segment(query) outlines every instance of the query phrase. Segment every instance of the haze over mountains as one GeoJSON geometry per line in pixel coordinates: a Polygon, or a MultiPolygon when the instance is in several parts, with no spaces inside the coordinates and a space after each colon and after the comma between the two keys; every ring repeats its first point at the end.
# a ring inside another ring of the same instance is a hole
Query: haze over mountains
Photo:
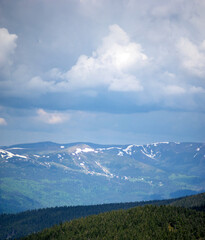
{"type": "Polygon", "coordinates": [[[30,209],[55,206],[70,205],[82,205],[118,202],[138,201],[156,199],[160,199],[176,197],[205,191],[205,143],[177,143],[171,142],[147,144],[148,145],[101,145],[90,143],[78,143],[60,144],[49,142],[41,142],[43,143],[26,144],[22,144],[6,147],[1,147],[0,154],[0,175],[1,179],[0,202],[0,212],[16,212],[30,209]]]}

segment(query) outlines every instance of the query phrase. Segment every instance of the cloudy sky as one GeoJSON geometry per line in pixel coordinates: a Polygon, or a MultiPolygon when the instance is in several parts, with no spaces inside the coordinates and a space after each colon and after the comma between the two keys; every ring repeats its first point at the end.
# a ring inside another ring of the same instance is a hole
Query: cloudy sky
{"type": "Polygon", "coordinates": [[[53,141],[61,143],[80,141],[86,141],[98,143],[134,143],[139,144],[160,141],[190,141],[205,142],[205,10],[205,0],[172,0],[168,1],[160,0],[55,0],[0,0],[0,145],[8,145],[19,143],[46,141],[53,141]]]}

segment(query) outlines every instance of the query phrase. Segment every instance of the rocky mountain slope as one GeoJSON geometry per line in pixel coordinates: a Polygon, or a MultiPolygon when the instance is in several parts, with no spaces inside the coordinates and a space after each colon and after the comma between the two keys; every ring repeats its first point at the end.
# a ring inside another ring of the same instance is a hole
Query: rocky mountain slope
{"type": "Polygon", "coordinates": [[[44,143],[27,144],[23,144],[0,148],[0,212],[13,212],[36,208],[66,205],[83,205],[116,202],[136,201],[176,197],[189,194],[201,192],[205,190],[205,144],[201,143],[156,143],[144,145],[100,145],[89,143],[58,144],[50,142],[42,142],[44,143]]]}

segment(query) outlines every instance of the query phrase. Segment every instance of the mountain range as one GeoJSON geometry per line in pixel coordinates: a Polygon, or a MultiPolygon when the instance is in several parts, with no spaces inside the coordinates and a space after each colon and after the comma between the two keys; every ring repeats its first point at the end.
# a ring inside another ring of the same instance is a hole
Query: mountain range
{"type": "Polygon", "coordinates": [[[0,147],[0,213],[12,213],[32,209],[67,205],[68,206],[84,205],[117,202],[143,201],[147,200],[171,198],[198,193],[205,191],[205,143],[181,143],[171,142],[155,143],[144,145],[102,145],[90,143],[79,143],[59,144],[51,142],[43,142],[41,143],[21,144],[10,146],[4,146],[0,147]]]}

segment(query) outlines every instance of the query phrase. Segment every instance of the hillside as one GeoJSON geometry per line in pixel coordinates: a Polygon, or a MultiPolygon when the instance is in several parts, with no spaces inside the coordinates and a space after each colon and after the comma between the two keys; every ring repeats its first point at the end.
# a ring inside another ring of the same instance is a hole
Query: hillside
{"type": "Polygon", "coordinates": [[[12,239],[28,235],[28,234],[39,231],[57,224],[74,219],[84,217],[91,215],[107,212],[114,210],[123,209],[127,209],[132,208],[138,206],[150,205],[150,204],[159,206],[160,205],[175,205],[183,207],[197,207],[202,209],[205,204],[205,193],[200,194],[182,198],[165,200],[140,202],[107,204],[87,206],[65,207],[61,207],[42,209],[24,212],[16,214],[8,214],[0,215],[0,226],[1,224],[0,233],[0,239],[2,240],[8,238],[12,239]]]}
{"type": "Polygon", "coordinates": [[[194,195],[178,199],[174,200],[169,204],[172,206],[176,206],[190,208],[200,208],[205,207],[205,193],[201,193],[201,194],[194,195]]]}
{"type": "Polygon", "coordinates": [[[33,209],[60,206],[65,206],[90,205],[117,202],[130,202],[172,198],[199,193],[205,191],[205,144],[201,143],[175,143],[171,142],[147,144],[148,145],[101,145],[90,143],[78,143],[60,144],[49,142],[42,142],[44,143],[22,144],[0,148],[0,213],[13,213],[33,209]]]}
{"type": "Polygon", "coordinates": [[[119,210],[88,217],[87,218],[75,220],[61,224],[45,230],[39,233],[23,238],[24,240],[53,239],[57,240],[80,239],[116,239],[143,240],[150,239],[154,240],[165,239],[205,239],[205,213],[183,208],[167,206],[153,206],[149,205],[147,206],[134,208],[127,210],[119,210]]]}

